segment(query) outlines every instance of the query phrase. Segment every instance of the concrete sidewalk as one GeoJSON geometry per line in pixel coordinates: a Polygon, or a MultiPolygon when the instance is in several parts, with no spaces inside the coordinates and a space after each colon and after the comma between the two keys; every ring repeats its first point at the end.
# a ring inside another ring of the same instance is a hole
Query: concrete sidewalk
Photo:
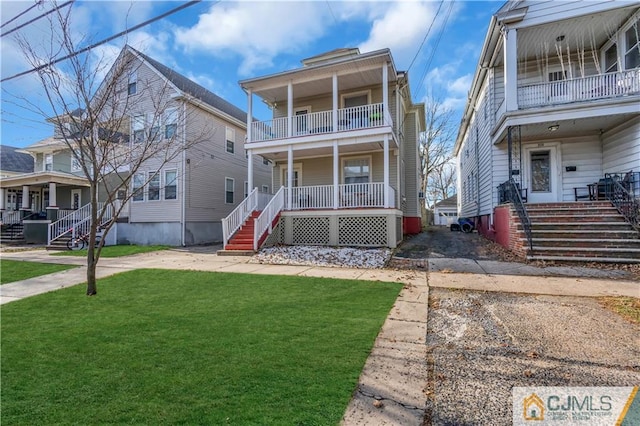
{"type": "MultiPolygon", "coordinates": [[[[154,268],[301,276],[401,282],[404,286],[377,338],[359,379],[359,383],[342,421],[343,425],[418,425],[422,423],[427,405],[425,390],[428,379],[426,343],[429,287],[435,287],[494,292],[523,293],[588,297],[619,295],[640,297],[640,284],[636,281],[586,276],[555,276],[536,270],[526,269],[526,265],[503,262],[493,262],[480,265],[470,263],[464,259],[429,259],[429,272],[412,270],[336,268],[311,266],[277,265],[250,263],[250,257],[230,256],[216,256],[216,247],[198,250],[174,249],[118,258],[101,258],[96,275],[101,278],[118,273],[141,268],[154,268]],[[523,272],[539,274],[535,276],[524,276],[523,272]]],[[[26,297],[86,282],[85,268],[78,268],[0,286],[0,303],[4,304],[26,297]]],[[[85,264],[84,258],[53,256],[43,250],[1,253],[3,259],[71,264],[81,266],[85,264]]]]}

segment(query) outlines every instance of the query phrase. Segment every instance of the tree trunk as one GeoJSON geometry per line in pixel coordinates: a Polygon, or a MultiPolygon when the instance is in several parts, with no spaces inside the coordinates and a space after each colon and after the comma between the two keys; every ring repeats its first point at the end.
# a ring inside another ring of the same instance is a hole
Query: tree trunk
{"type": "Polygon", "coordinates": [[[88,253],[87,262],[87,287],[86,296],[92,296],[97,294],[96,276],[96,263],[93,258],[93,250],[90,250],[90,253],[88,253]]]}

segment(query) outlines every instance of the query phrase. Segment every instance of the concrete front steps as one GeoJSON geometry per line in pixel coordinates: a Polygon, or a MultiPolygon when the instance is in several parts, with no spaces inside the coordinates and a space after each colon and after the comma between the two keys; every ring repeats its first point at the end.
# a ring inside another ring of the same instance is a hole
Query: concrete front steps
{"type": "MultiPolygon", "coordinates": [[[[527,259],[532,260],[590,262],[640,263],[640,233],[632,228],[609,201],[592,201],[585,202],[530,204],[526,206],[532,226],[533,251],[528,253],[527,259]]],[[[520,226],[521,237],[526,246],[526,238],[520,226]]]]}
{"type": "Polygon", "coordinates": [[[19,245],[25,243],[23,232],[23,224],[15,224],[11,225],[3,226],[0,235],[0,242],[4,245],[19,245]]]}

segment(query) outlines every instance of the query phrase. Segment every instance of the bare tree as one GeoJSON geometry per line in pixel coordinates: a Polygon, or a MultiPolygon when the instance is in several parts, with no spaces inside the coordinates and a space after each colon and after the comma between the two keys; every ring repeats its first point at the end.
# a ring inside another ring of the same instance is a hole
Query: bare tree
{"type": "Polygon", "coordinates": [[[456,188],[456,167],[451,161],[435,169],[431,172],[428,178],[426,197],[427,201],[430,206],[455,194],[456,188]]]}
{"type": "Polygon", "coordinates": [[[451,172],[455,180],[455,168],[451,171],[452,150],[457,128],[452,124],[453,111],[447,108],[438,99],[430,99],[426,104],[426,130],[421,136],[419,152],[421,167],[421,190],[429,202],[439,201],[442,193],[439,188],[449,188],[450,183],[444,185],[445,176],[451,177],[451,172]],[[428,199],[434,196],[439,196],[434,199],[428,199]]]}
{"type": "Polygon", "coordinates": [[[69,59],[56,66],[43,67],[37,74],[47,100],[46,107],[39,106],[25,97],[21,98],[55,125],[57,136],[71,152],[76,166],[89,182],[91,212],[86,231],[89,236],[87,259],[87,295],[97,295],[96,269],[106,237],[130,199],[138,196],[143,187],[156,178],[163,166],[179,158],[183,151],[211,136],[209,129],[200,129],[197,134],[189,132],[184,124],[191,109],[184,106],[185,101],[174,98],[175,90],[166,80],[156,75],[147,79],[139,78],[132,83],[130,77],[136,74],[142,62],[132,50],[125,48],[114,62],[91,53],[74,55],[87,41],[77,39],[71,29],[70,9],[65,13],[59,10],[50,19],[51,36],[46,45],[38,45],[24,37],[15,37],[28,62],[35,68],[52,62],[55,58],[70,55],[69,59]],[[145,174],[145,181],[140,181],[136,172],[151,165],[156,172],[145,174]],[[95,238],[100,231],[103,238],[95,238]],[[107,69],[106,78],[100,78],[107,69]]]}

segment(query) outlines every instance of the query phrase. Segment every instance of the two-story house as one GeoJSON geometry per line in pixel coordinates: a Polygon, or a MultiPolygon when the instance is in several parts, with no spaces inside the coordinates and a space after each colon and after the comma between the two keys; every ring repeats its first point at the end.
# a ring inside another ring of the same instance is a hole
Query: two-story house
{"type": "Polygon", "coordinates": [[[531,259],[636,262],[640,259],[638,240],[640,161],[640,10],[637,2],[579,1],[573,2],[508,1],[492,17],[472,83],[454,149],[458,167],[458,208],[460,216],[473,218],[480,233],[531,259]]]}
{"type": "MultiPolygon", "coordinates": [[[[251,197],[225,221],[225,249],[257,250],[263,241],[295,245],[309,245],[395,247],[405,233],[418,233],[421,229],[421,213],[419,195],[419,136],[425,127],[424,105],[412,103],[408,74],[397,70],[389,49],[363,53],[356,49],[338,49],[302,61],[303,67],[271,75],[244,80],[239,83],[247,94],[249,118],[256,97],[271,108],[274,117],[265,121],[248,121],[246,149],[253,156],[259,156],[273,163],[273,183],[277,193],[271,198],[251,197]]],[[[248,185],[254,189],[255,163],[249,162],[248,185]]]]}
{"type": "MultiPolygon", "coordinates": [[[[246,131],[246,113],[193,81],[129,46],[125,46],[101,87],[112,85],[116,88],[113,98],[119,103],[108,112],[110,120],[122,123],[118,139],[106,142],[120,145],[116,149],[132,158],[142,149],[158,151],[133,172],[125,161],[118,164],[117,170],[104,171],[105,178],[98,196],[98,202],[108,202],[105,186],[114,187],[114,183],[123,178],[128,183],[118,190],[117,199],[128,199],[112,232],[114,240],[123,244],[147,244],[190,245],[222,241],[221,219],[234,209],[248,193],[246,178],[250,154],[243,149],[246,131]],[[126,69],[113,72],[114,68],[126,63],[126,69]],[[196,143],[189,143],[192,135],[196,143]]],[[[69,146],[55,133],[52,137],[23,149],[34,156],[37,172],[27,180],[14,183],[27,191],[42,194],[33,209],[47,209],[49,226],[48,242],[68,239],[72,228],[78,229],[79,223],[85,223],[89,213],[87,181],[69,146]]],[[[271,165],[259,159],[255,164],[255,182],[265,192],[271,192],[271,165]]],[[[73,129],[64,128],[69,120],[58,117],[50,121],[57,124],[57,131],[68,130],[73,144],[73,129]]],[[[23,204],[26,211],[33,207],[23,204]]]]}

